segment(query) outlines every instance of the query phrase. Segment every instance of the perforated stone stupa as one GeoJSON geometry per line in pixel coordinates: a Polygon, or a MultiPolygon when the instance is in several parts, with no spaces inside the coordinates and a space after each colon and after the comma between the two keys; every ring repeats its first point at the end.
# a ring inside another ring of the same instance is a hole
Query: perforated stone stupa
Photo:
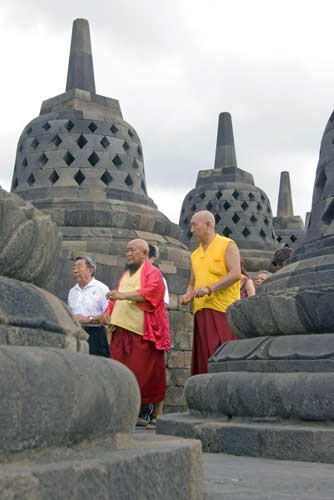
{"type": "MultiPolygon", "coordinates": [[[[153,201],[147,194],[142,146],[136,130],[123,119],[118,100],[96,94],[89,26],[85,19],[76,19],[73,24],[66,92],[43,102],[39,116],[31,121],[24,129],[18,143],[12,186],[12,191],[50,215],[61,230],[66,248],[72,258],[79,254],[90,254],[97,262],[97,278],[114,287],[125,266],[125,243],[134,238],[143,238],[157,247],[161,269],[167,280],[171,297],[170,318],[173,334],[174,351],[169,354],[168,364],[170,368],[167,407],[181,408],[183,404],[183,384],[189,374],[192,322],[189,310],[179,309],[176,295],[185,291],[189,277],[189,251],[181,239],[180,228],[159,211],[153,201]]],[[[69,288],[73,285],[71,274],[71,261],[67,261],[60,264],[57,278],[48,288],[61,298],[66,299],[69,288]]]]}
{"type": "Polygon", "coordinates": [[[199,210],[209,210],[215,216],[217,232],[231,238],[236,241],[245,260],[248,270],[257,270],[269,267],[272,256],[276,246],[276,239],[273,226],[271,206],[269,200],[264,191],[254,185],[253,175],[237,167],[231,115],[225,112],[219,115],[215,164],[213,169],[200,171],[197,178],[196,187],[188,193],[184,200],[180,217],[180,225],[184,232],[184,240],[192,250],[198,244],[193,239],[190,230],[190,223],[192,215],[199,210]]]}
{"type": "Polygon", "coordinates": [[[284,171],[281,172],[277,212],[277,216],[273,218],[273,222],[277,241],[280,246],[287,244],[292,248],[296,248],[302,243],[304,236],[304,225],[300,216],[294,216],[293,207],[289,172],[284,171]]]}

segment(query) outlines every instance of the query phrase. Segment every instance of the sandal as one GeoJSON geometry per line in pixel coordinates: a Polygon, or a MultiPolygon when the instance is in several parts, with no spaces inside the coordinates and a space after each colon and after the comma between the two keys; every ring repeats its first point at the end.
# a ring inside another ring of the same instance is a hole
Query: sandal
{"type": "Polygon", "coordinates": [[[149,423],[146,419],[142,417],[138,417],[136,424],[136,427],[144,427],[146,428],[149,423]]]}
{"type": "Polygon", "coordinates": [[[157,420],[154,416],[148,424],[147,424],[145,428],[149,430],[154,430],[156,429],[157,421],[157,420]]]}

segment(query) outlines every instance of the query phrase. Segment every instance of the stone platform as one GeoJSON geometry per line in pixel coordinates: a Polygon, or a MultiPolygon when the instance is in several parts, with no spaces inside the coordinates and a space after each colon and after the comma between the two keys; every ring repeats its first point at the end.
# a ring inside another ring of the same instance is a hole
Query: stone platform
{"type": "Polygon", "coordinates": [[[159,434],[178,436],[201,440],[204,452],[223,453],[237,455],[311,462],[334,463],[334,426],[330,424],[301,423],[283,422],[272,420],[254,422],[246,419],[211,418],[197,417],[184,412],[177,414],[168,414],[159,418],[157,428],[159,434]]]}
{"type": "Polygon", "coordinates": [[[202,482],[201,449],[200,442],[157,436],[148,432],[136,435],[116,451],[112,440],[105,438],[66,447],[54,448],[37,451],[28,451],[17,454],[5,463],[1,463],[0,474],[0,483],[1,499],[17,498],[21,500],[94,500],[159,500],[202,500],[202,482]]]}
{"type": "Polygon", "coordinates": [[[204,480],[204,500],[332,500],[334,488],[333,466],[329,464],[283,461],[267,459],[234,456],[222,454],[203,454],[204,480]]]}

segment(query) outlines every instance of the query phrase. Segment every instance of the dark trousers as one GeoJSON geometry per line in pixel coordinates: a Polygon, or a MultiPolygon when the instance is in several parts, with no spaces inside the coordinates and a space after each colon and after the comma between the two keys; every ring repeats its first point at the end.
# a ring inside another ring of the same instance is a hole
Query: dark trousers
{"type": "Polygon", "coordinates": [[[89,349],[89,353],[93,355],[105,357],[110,357],[109,347],[107,339],[106,328],[103,326],[84,326],[84,330],[88,333],[89,337],[88,339],[89,349]]]}

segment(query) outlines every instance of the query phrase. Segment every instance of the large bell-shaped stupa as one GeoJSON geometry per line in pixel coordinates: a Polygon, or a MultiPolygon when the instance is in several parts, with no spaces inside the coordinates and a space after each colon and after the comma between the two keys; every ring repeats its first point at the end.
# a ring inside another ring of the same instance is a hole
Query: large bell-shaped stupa
{"type": "MultiPolygon", "coordinates": [[[[119,101],[96,93],[88,20],[78,18],[73,24],[66,92],[43,102],[39,116],[28,123],[19,139],[11,190],[50,215],[62,232],[65,247],[70,258],[80,254],[89,254],[96,260],[98,267],[97,277],[112,287],[125,267],[125,243],[134,238],[143,238],[157,247],[161,269],[167,280],[171,296],[170,317],[173,334],[174,350],[169,354],[168,367],[177,367],[178,373],[174,376],[175,370],[170,372],[167,405],[175,409],[183,405],[183,384],[188,375],[190,359],[192,321],[190,311],[178,307],[177,295],[185,291],[189,277],[189,251],[182,241],[180,228],[159,211],[147,193],[142,146],[136,130],[123,119],[119,101]]],[[[57,280],[50,284],[50,290],[65,300],[69,289],[73,284],[70,269],[72,262],[64,260],[59,268],[57,280]]]]}

